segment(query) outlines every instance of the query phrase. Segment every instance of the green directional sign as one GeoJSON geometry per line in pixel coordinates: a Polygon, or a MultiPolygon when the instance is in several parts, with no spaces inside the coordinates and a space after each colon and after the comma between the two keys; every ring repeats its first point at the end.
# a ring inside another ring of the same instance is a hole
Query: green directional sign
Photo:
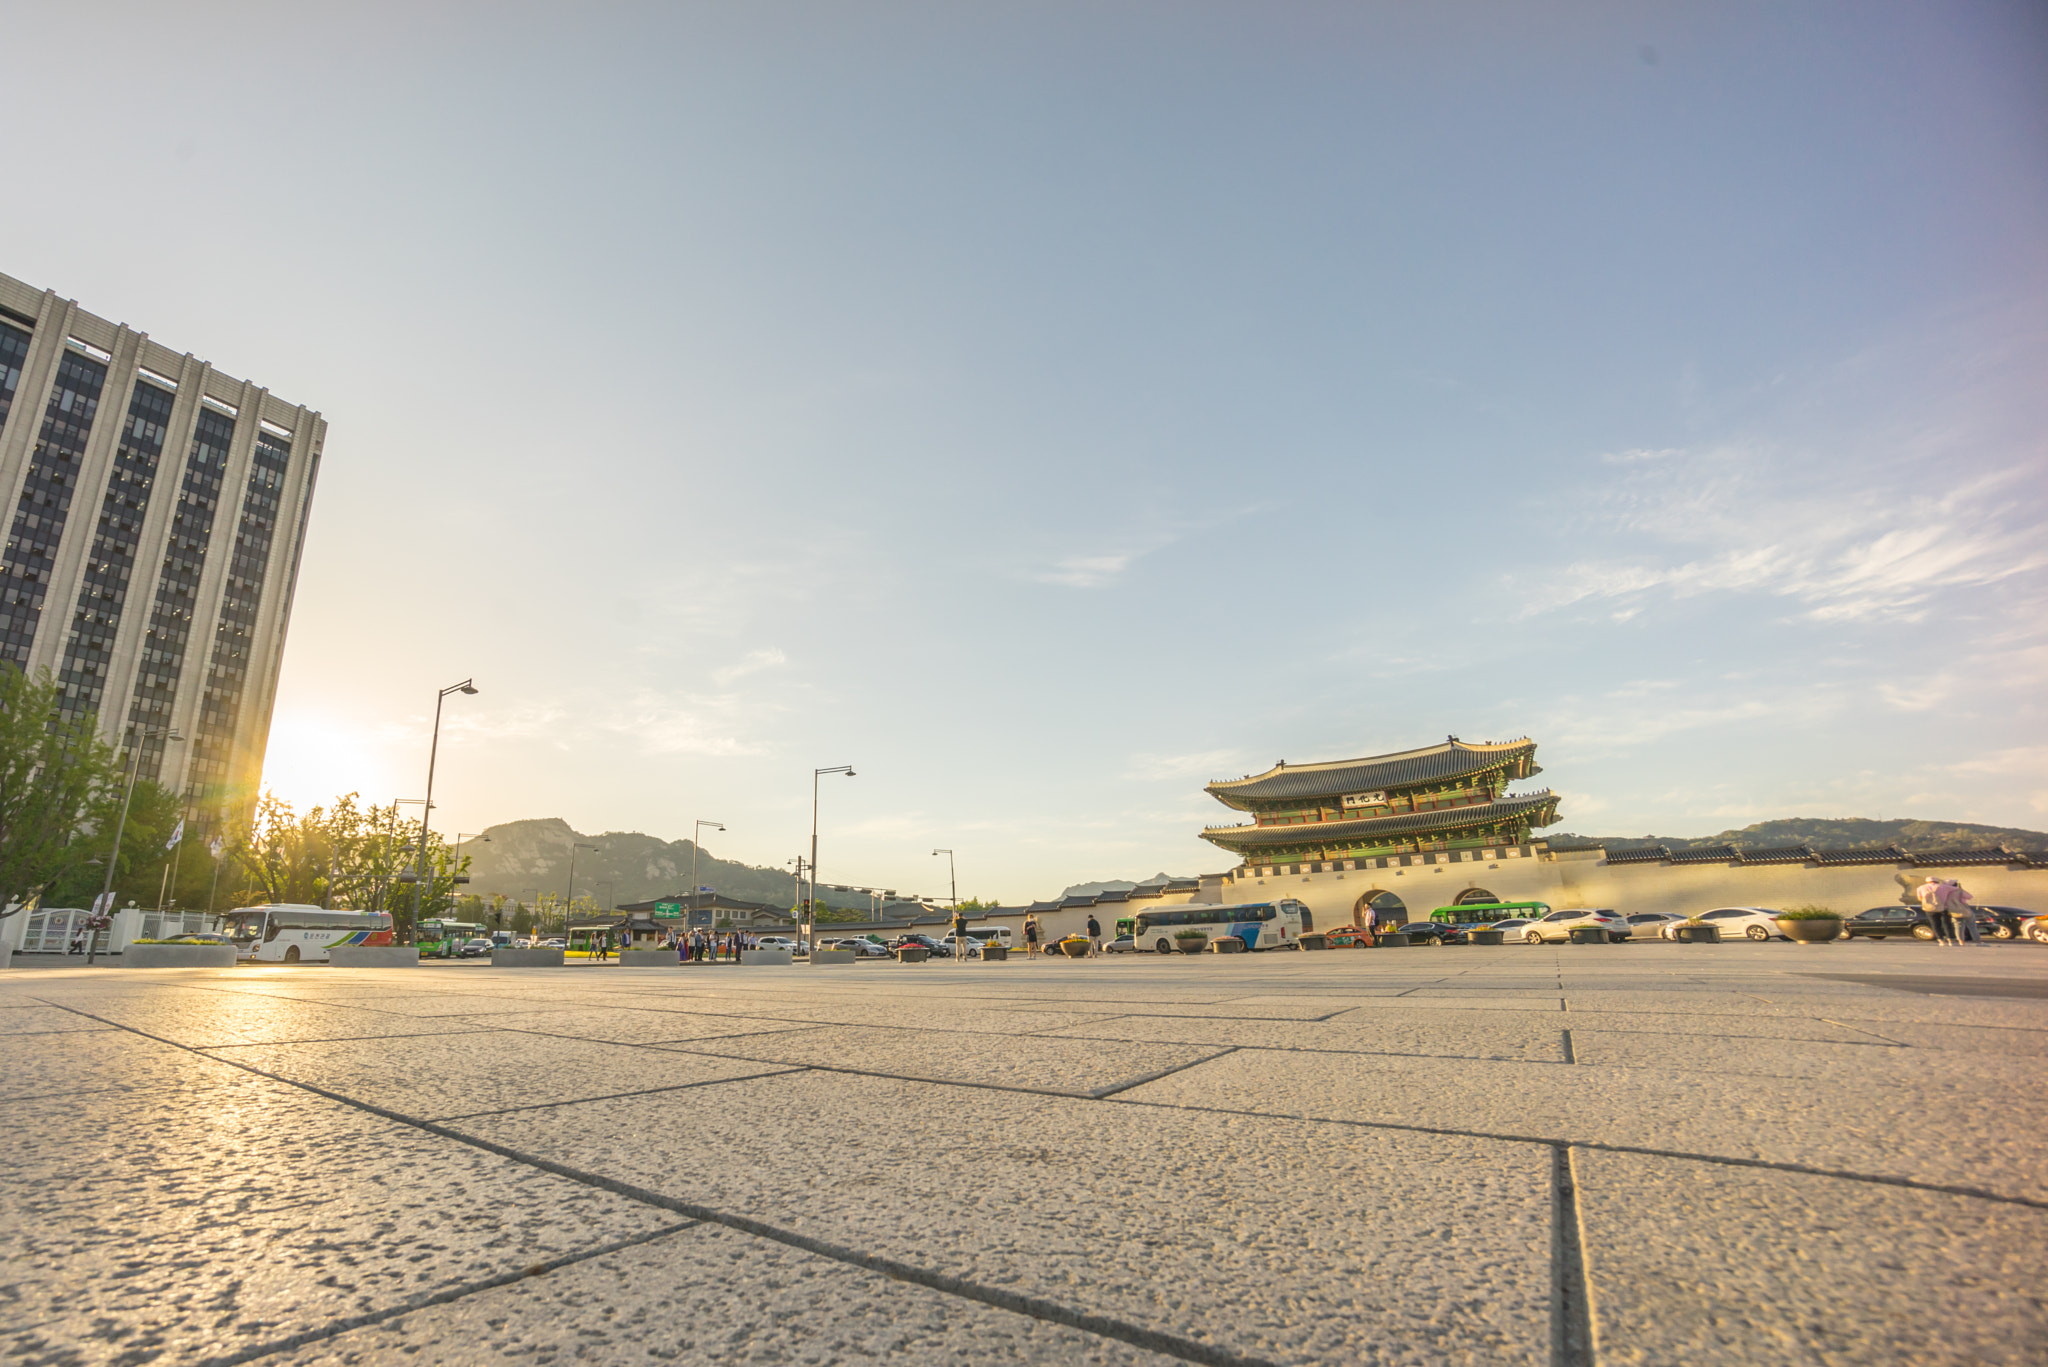
{"type": "Polygon", "coordinates": [[[655,913],[656,917],[672,919],[681,917],[683,913],[682,903],[677,902],[658,902],[655,906],[655,913]]]}

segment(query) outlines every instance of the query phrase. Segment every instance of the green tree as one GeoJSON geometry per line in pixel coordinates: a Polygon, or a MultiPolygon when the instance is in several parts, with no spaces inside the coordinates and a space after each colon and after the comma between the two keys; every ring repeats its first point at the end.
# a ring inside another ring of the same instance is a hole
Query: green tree
{"type": "MultiPolygon", "coordinates": [[[[85,885],[96,895],[119,816],[126,775],[119,753],[97,736],[91,715],[66,719],[57,710],[62,691],[46,670],[32,679],[11,664],[0,665],[0,905],[23,902],[38,893],[52,906],[85,885]]],[[[140,822],[152,828],[164,804],[155,784],[137,785],[140,822]]],[[[152,857],[145,835],[132,852],[124,840],[121,874],[152,857]]]]}
{"type": "Polygon", "coordinates": [[[268,792],[260,800],[253,823],[245,830],[231,833],[230,850],[245,879],[234,898],[222,905],[285,902],[390,911],[399,930],[409,934],[416,909],[422,919],[447,915],[455,908],[458,876],[468,870],[468,856],[456,857],[435,832],[427,832],[424,883],[409,882],[420,841],[420,823],[400,817],[397,808],[361,808],[353,792],[302,814],[268,792]]]}

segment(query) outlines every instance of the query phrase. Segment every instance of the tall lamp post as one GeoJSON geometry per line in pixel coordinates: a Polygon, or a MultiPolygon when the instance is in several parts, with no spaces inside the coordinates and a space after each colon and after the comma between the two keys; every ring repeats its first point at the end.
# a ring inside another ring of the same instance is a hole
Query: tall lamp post
{"type": "MultiPolygon", "coordinates": [[[[693,913],[696,908],[700,890],[698,886],[697,857],[700,846],[702,829],[709,826],[723,833],[726,829],[722,823],[705,819],[699,819],[695,823],[692,845],[691,883],[688,904],[690,915],[686,917],[686,929],[694,918],[693,913]]],[[[710,927],[715,930],[715,909],[710,927]]]]}
{"type": "Polygon", "coordinates": [[[573,886],[576,851],[583,848],[597,850],[601,848],[594,844],[572,841],[570,862],[568,876],[568,887],[565,897],[565,922],[573,907],[573,886]]]}
{"type": "Polygon", "coordinates": [[[438,747],[438,732],[443,704],[447,696],[457,693],[474,696],[478,691],[470,678],[442,689],[438,693],[430,751],[430,760],[419,841],[414,871],[416,876],[413,915],[414,927],[418,925],[424,888],[427,878],[424,862],[426,843],[432,808],[431,798],[438,747]]]}
{"type": "MultiPolygon", "coordinates": [[[[126,822],[138,771],[142,744],[154,736],[162,735],[166,741],[182,741],[183,737],[175,728],[145,727],[140,730],[130,751],[129,769],[124,790],[124,798],[111,852],[108,859],[103,891],[94,908],[95,914],[111,917],[113,910],[113,884],[126,822]]],[[[88,945],[88,967],[95,962],[98,931],[89,925],[87,933],[88,945]]]]}
{"type": "Polygon", "coordinates": [[[840,773],[850,778],[856,775],[850,764],[816,769],[814,775],[813,825],[810,859],[810,881],[811,896],[809,900],[810,926],[807,951],[815,964],[817,907],[818,839],[819,786],[822,775],[840,773]]]}
{"type": "Polygon", "coordinates": [[[935,849],[932,853],[934,857],[940,854],[945,854],[949,861],[949,882],[951,890],[950,902],[953,908],[957,910],[957,873],[954,861],[954,851],[950,849],[935,849]]]}

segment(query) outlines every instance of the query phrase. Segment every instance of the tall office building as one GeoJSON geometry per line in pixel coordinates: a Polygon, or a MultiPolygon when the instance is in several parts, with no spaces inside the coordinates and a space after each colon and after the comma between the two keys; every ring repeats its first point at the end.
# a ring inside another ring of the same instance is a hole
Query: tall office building
{"type": "Polygon", "coordinates": [[[57,676],[69,715],[96,714],[100,733],[127,752],[139,745],[139,774],[185,793],[189,814],[208,824],[223,808],[248,810],[260,781],[278,674],[325,427],[319,415],[79,307],[0,273],[0,488],[11,523],[0,564],[0,663],[57,676]]]}

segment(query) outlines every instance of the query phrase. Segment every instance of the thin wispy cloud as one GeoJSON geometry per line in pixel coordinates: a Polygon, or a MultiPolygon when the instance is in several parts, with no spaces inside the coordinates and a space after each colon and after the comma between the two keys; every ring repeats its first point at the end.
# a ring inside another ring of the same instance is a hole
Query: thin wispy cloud
{"type": "Polygon", "coordinates": [[[713,670],[712,678],[721,686],[728,686],[738,679],[786,664],[788,656],[780,649],[771,647],[750,651],[738,662],[713,670]]]}
{"type": "Polygon", "coordinates": [[[1056,562],[1054,566],[1032,575],[1037,582],[1075,588],[1095,588],[1111,582],[1123,573],[1139,556],[1138,551],[1106,555],[1069,557],[1056,562]]]}

